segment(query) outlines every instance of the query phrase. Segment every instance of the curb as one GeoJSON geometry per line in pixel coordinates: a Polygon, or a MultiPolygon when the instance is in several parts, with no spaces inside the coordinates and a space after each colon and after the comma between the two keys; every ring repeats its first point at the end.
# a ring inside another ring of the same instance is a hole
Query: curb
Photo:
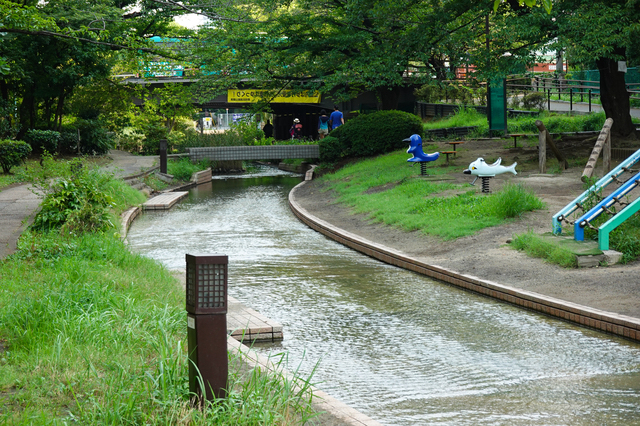
{"type": "Polygon", "coordinates": [[[464,274],[435,265],[431,265],[410,257],[399,251],[365,239],[334,226],[316,217],[300,206],[295,199],[296,190],[307,182],[305,181],[293,188],[289,195],[289,206],[296,217],[311,228],[344,245],[386,263],[419,273],[449,284],[514,305],[538,312],[563,320],[636,341],[640,341],[640,319],[624,315],[599,310],[532,292],[500,284],[464,274]]]}

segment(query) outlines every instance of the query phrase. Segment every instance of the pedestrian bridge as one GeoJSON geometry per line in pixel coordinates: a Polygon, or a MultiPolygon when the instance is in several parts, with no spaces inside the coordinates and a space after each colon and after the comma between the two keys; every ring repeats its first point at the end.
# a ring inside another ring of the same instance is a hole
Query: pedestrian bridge
{"type": "Polygon", "coordinates": [[[204,159],[218,161],[245,160],[267,160],[290,159],[315,159],[319,158],[319,145],[265,145],[263,146],[237,146],[215,147],[205,147],[187,148],[190,160],[195,163],[204,159]]]}

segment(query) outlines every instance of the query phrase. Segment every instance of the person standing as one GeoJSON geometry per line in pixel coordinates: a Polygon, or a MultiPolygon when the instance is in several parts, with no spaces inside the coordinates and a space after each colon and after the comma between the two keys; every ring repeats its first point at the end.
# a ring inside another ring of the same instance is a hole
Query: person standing
{"type": "Polygon", "coordinates": [[[340,112],[338,107],[339,106],[335,105],[334,110],[329,117],[330,119],[331,130],[335,129],[340,126],[344,124],[344,118],[342,112],[340,112]]]}
{"type": "Polygon", "coordinates": [[[326,110],[322,109],[320,113],[322,113],[321,114],[318,121],[318,129],[319,139],[322,139],[328,134],[329,130],[329,122],[330,120],[326,113],[326,110]]]}
{"type": "Polygon", "coordinates": [[[302,138],[302,125],[299,119],[298,118],[294,118],[293,124],[290,130],[290,132],[292,139],[298,139],[302,138]]]}
{"type": "Polygon", "coordinates": [[[266,138],[269,138],[273,136],[273,126],[270,121],[271,120],[267,119],[266,123],[263,128],[263,131],[266,138]]]}

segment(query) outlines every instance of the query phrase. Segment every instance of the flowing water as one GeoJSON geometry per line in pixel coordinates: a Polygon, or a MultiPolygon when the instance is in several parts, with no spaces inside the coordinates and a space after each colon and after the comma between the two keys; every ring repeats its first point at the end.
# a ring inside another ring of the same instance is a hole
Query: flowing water
{"type": "Polygon", "coordinates": [[[640,345],[582,328],[465,292],[410,272],[378,262],[330,240],[301,224],[288,209],[287,194],[301,178],[286,176],[265,176],[236,179],[219,179],[190,191],[190,197],[169,212],[148,213],[136,220],[129,233],[130,247],[174,269],[185,268],[184,254],[227,254],[229,258],[229,294],[284,326],[284,341],[255,347],[264,354],[287,353],[288,367],[306,377],[316,368],[311,380],[317,387],[386,425],[565,425],[640,424],[640,345]]]}

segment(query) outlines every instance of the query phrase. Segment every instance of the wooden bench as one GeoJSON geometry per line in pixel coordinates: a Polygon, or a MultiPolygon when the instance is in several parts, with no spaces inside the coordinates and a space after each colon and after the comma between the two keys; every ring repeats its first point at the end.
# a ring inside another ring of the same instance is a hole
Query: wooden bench
{"type": "Polygon", "coordinates": [[[448,165],[449,161],[449,155],[456,155],[456,151],[455,150],[453,151],[441,151],[440,154],[445,154],[446,156],[446,162],[448,165]]]}
{"type": "Polygon", "coordinates": [[[517,148],[517,138],[520,137],[525,137],[528,135],[524,134],[511,134],[508,136],[513,137],[514,141],[514,148],[517,148]]]}
{"type": "Polygon", "coordinates": [[[447,144],[452,145],[453,149],[454,154],[455,153],[457,145],[465,143],[462,141],[453,141],[451,142],[447,142],[447,144]]]}

